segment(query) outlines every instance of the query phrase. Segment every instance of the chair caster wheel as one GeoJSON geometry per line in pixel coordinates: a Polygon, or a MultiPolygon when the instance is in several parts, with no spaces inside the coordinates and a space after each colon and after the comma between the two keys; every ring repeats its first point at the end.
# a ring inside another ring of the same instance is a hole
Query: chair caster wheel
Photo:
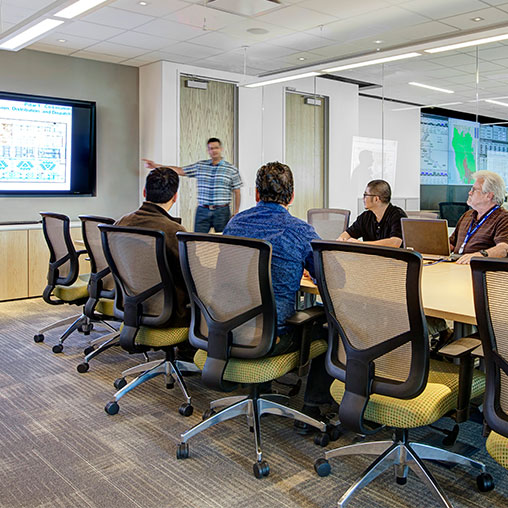
{"type": "Polygon", "coordinates": [[[88,347],[84,349],[84,354],[85,356],[91,353],[95,350],[94,346],[88,346],[88,347]]]}
{"type": "Polygon", "coordinates": [[[328,445],[330,441],[330,436],[325,432],[320,432],[315,435],[314,439],[314,443],[319,446],[324,447],[328,445]]]}
{"type": "Polygon", "coordinates": [[[477,483],[477,487],[480,492],[487,492],[493,490],[495,486],[493,478],[489,473],[482,473],[477,477],[476,481],[477,483]]]}
{"type": "Polygon", "coordinates": [[[187,443],[180,443],[178,446],[176,454],[176,458],[179,459],[185,459],[189,457],[189,447],[187,443]]]}
{"type": "Polygon", "coordinates": [[[342,432],[339,426],[335,425],[327,424],[326,433],[328,434],[330,441],[334,441],[338,440],[341,436],[342,432]]]}
{"type": "Polygon", "coordinates": [[[260,479],[269,475],[270,471],[269,464],[265,461],[260,461],[262,462],[258,462],[254,463],[253,468],[254,476],[259,479],[260,479]]]}
{"type": "Polygon", "coordinates": [[[193,413],[193,407],[191,404],[187,403],[183,403],[179,408],[178,410],[180,414],[181,415],[187,417],[191,416],[193,413]]]}
{"type": "Polygon", "coordinates": [[[328,461],[329,460],[323,459],[325,458],[321,458],[316,460],[314,464],[314,468],[319,477],[325,477],[329,475],[331,471],[331,467],[328,461]]]}
{"type": "Polygon", "coordinates": [[[208,409],[204,411],[202,415],[202,419],[203,421],[207,419],[216,414],[216,411],[212,409],[208,409]]]}
{"type": "Polygon", "coordinates": [[[44,335],[42,334],[37,334],[35,335],[34,336],[34,342],[39,343],[44,341],[44,335]]]}
{"type": "Polygon", "coordinates": [[[126,386],[127,382],[125,379],[126,378],[117,378],[114,382],[113,384],[116,389],[119,390],[126,386]]]}
{"type": "Polygon", "coordinates": [[[80,373],[86,373],[89,369],[89,365],[87,362],[83,362],[77,366],[77,371],[80,373]]]}
{"type": "Polygon", "coordinates": [[[396,480],[396,482],[397,484],[403,486],[401,485],[406,485],[407,481],[407,478],[405,477],[398,477],[397,475],[396,480]]]}
{"type": "Polygon", "coordinates": [[[173,383],[166,383],[166,389],[170,390],[174,389],[175,383],[174,385],[174,381],[173,383]]]}
{"type": "Polygon", "coordinates": [[[119,409],[119,406],[117,402],[115,401],[111,401],[106,404],[105,409],[106,413],[110,415],[114,415],[118,413],[119,409]]]}
{"type": "Polygon", "coordinates": [[[57,344],[52,347],[52,352],[56,354],[61,353],[63,350],[63,345],[61,344],[57,344]]]}

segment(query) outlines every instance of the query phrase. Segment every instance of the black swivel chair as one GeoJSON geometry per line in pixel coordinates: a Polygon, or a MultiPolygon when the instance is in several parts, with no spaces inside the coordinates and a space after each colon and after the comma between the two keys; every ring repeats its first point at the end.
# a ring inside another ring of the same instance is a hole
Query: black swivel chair
{"type": "Polygon", "coordinates": [[[345,231],[349,225],[350,211],[343,209],[321,208],[307,210],[307,222],[313,226],[322,240],[335,240],[339,237],[341,233],[345,231]]]}
{"type": "Polygon", "coordinates": [[[486,389],[483,408],[483,412],[486,423],[491,430],[486,443],[487,451],[500,465],[508,470],[508,322],[507,311],[508,261],[503,259],[472,259],[471,264],[477,321],[482,344],[486,370],[486,389]]]}
{"type": "Polygon", "coordinates": [[[111,332],[92,341],[84,351],[85,356],[84,361],[77,366],[78,372],[83,373],[89,371],[89,362],[99,354],[113,346],[119,345],[119,331],[108,323],[107,320],[115,320],[114,313],[114,302],[115,292],[113,276],[105,258],[102,246],[101,233],[98,227],[99,224],[114,224],[115,220],[107,217],[87,215],[78,216],[82,223],[82,236],[90,262],[91,268],[88,290],[89,297],[84,308],[84,314],[92,321],[100,323],[111,332]]]}
{"type": "Polygon", "coordinates": [[[276,341],[276,307],[271,282],[271,245],[265,241],[225,236],[177,232],[182,270],[190,297],[192,314],[189,338],[192,345],[198,348],[194,361],[202,370],[202,381],[210,389],[229,393],[241,384],[250,386],[250,394],[223,398],[213,402],[203,416],[205,420],[181,435],[181,443],[177,451],[177,458],[183,459],[189,456],[188,440],[200,432],[216,424],[244,414],[254,434],[256,447],[256,461],[253,468],[256,478],[269,475],[269,467],[262,455],[260,433],[260,416],[269,413],[292,418],[309,424],[322,432],[317,436],[316,443],[325,446],[329,441],[327,425],[286,406],[289,397],[277,394],[260,394],[259,384],[274,380],[296,368],[301,376],[307,372],[310,360],[326,351],[326,342],[322,340],[311,341],[310,327],[323,322],[323,310],[314,308],[294,315],[288,322],[301,331],[301,349],[292,353],[269,356],[276,341]]]}
{"type": "Polygon", "coordinates": [[[461,202],[439,202],[439,214],[441,219],[447,219],[449,227],[455,227],[459,219],[465,212],[469,210],[467,203],[461,202]]]}
{"type": "MultiPolygon", "coordinates": [[[[339,420],[344,427],[363,435],[374,434],[382,425],[394,429],[393,440],[358,443],[326,452],[324,457],[315,463],[316,472],[322,477],[330,473],[329,458],[360,454],[375,455],[376,459],[367,469],[364,474],[340,499],[338,506],[345,507],[354,494],[391,466],[394,466],[397,483],[405,485],[409,467],[423,481],[442,506],[451,508],[451,504],[422,459],[437,460],[475,467],[483,471],[477,478],[478,489],[485,492],[493,487],[492,477],[486,473],[482,463],[446,450],[423,444],[409,442],[409,429],[433,424],[442,417],[455,411],[459,399],[459,366],[446,362],[433,360],[429,362],[429,343],[420,294],[422,260],[419,254],[401,249],[333,242],[314,241],[313,246],[319,288],[327,315],[329,330],[329,345],[326,363],[327,370],[336,379],[331,386],[331,394],[339,404],[339,420]]],[[[473,396],[481,393],[483,375],[476,370],[471,381],[473,396]]],[[[470,350],[478,347],[475,341],[470,350]]]]}
{"type": "MultiPolygon", "coordinates": [[[[46,303],[53,305],[71,304],[80,306],[85,304],[88,299],[88,283],[89,275],[79,275],[79,256],[85,254],[86,250],[76,251],[70,233],[70,218],[59,213],[41,212],[44,236],[50,252],[49,268],[47,278],[48,283],[43,293],[43,298],[46,303]]],[[[63,343],[70,334],[77,329],[88,335],[92,328],[92,324],[87,316],[83,313],[59,321],[41,329],[34,336],[34,341],[39,343],[44,341],[44,333],[61,326],[69,325],[59,340],[58,344],[54,345],[52,349],[55,354],[63,351],[63,343]]]]}
{"type": "Polygon", "coordinates": [[[189,327],[168,327],[173,312],[174,292],[174,285],[166,254],[165,237],[163,232],[145,228],[126,227],[110,225],[99,225],[105,257],[110,268],[115,282],[115,300],[114,315],[123,321],[120,331],[120,346],[130,353],[145,353],[151,350],[161,350],[165,352],[165,359],[146,362],[124,371],[121,378],[117,379],[114,384],[117,389],[113,399],[104,407],[107,413],[114,416],[119,410],[119,399],[134,388],[158,375],[164,375],[167,388],[173,388],[175,379],[186,400],[178,409],[183,416],[190,416],[193,411],[189,394],[175,359],[175,346],[187,340],[189,327]],[[128,383],[125,379],[126,375],[140,374],[128,383]]]}

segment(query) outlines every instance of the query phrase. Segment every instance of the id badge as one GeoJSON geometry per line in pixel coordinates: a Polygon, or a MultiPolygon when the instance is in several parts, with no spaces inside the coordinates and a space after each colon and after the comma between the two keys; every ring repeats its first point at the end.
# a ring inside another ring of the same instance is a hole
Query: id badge
{"type": "Polygon", "coordinates": [[[462,255],[465,247],[466,243],[464,242],[459,249],[458,254],[461,255],[462,255]]]}

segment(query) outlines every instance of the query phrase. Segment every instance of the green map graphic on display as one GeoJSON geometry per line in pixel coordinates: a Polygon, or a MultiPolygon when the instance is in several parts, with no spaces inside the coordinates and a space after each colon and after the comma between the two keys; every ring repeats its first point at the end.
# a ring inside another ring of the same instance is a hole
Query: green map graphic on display
{"type": "Polygon", "coordinates": [[[457,185],[471,185],[473,182],[472,174],[476,172],[475,147],[477,142],[477,125],[473,122],[455,119],[450,118],[449,131],[451,135],[449,139],[450,144],[449,149],[449,183],[457,185]]]}

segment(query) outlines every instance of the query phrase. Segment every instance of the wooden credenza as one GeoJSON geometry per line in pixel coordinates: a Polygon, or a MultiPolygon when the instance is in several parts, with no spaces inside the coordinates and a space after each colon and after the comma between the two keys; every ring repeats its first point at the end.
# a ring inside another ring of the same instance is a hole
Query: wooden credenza
{"type": "MultiPolygon", "coordinates": [[[[32,225],[18,225],[0,226],[0,301],[41,296],[46,285],[49,259],[49,252],[44,237],[41,223],[32,225]]],[[[71,234],[74,240],[82,241],[81,223],[71,223],[71,234]]],[[[80,256],[80,273],[88,273],[90,269],[89,262],[85,260],[85,256],[80,256]]],[[[83,244],[76,244],[76,250],[85,248],[83,244]]]]}

